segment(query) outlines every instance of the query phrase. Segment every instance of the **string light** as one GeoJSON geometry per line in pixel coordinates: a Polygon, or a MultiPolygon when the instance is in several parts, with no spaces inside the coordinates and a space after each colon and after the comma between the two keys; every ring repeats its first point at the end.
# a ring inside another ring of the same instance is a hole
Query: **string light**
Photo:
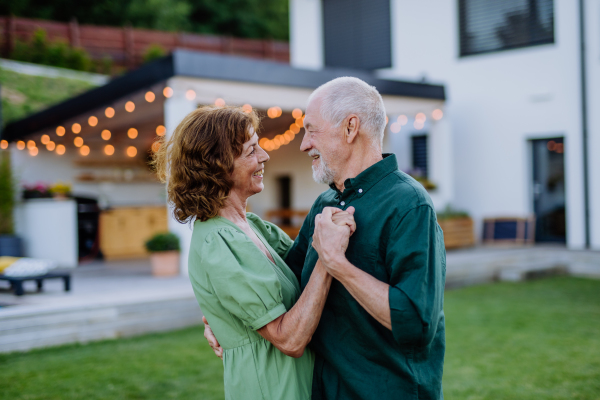
{"type": "Polygon", "coordinates": [[[437,121],[438,120],[442,119],[443,115],[443,111],[440,109],[435,109],[432,113],[432,118],[437,121]]]}
{"type": "Polygon", "coordinates": [[[292,117],[296,119],[301,118],[303,113],[301,109],[297,108],[295,108],[292,112],[292,117]]]}
{"type": "Polygon", "coordinates": [[[162,125],[158,125],[156,129],[156,134],[159,136],[164,136],[166,132],[166,128],[162,125]]]}
{"type": "Polygon", "coordinates": [[[390,125],[390,130],[392,133],[396,133],[400,132],[401,128],[401,124],[399,122],[395,122],[390,125]]]}
{"type": "Polygon", "coordinates": [[[78,123],[74,123],[71,128],[73,133],[78,134],[81,132],[81,125],[78,123]]]}
{"type": "Polygon", "coordinates": [[[226,104],[225,100],[221,98],[217,98],[214,103],[216,107],[224,107],[226,104]]]}
{"type": "Polygon", "coordinates": [[[145,95],[145,100],[150,103],[152,103],[155,99],[155,95],[152,91],[148,91],[145,95]]]}
{"type": "Polygon", "coordinates": [[[173,96],[173,89],[167,86],[163,90],[163,95],[167,98],[169,98],[173,96]]]}
{"type": "Polygon", "coordinates": [[[246,113],[251,113],[253,108],[252,107],[250,104],[244,104],[242,107],[243,111],[246,113]]]}
{"type": "Polygon", "coordinates": [[[39,151],[37,147],[34,147],[29,149],[29,154],[32,156],[37,156],[37,155],[39,151]]]}
{"type": "Polygon", "coordinates": [[[402,126],[406,125],[408,122],[408,117],[405,115],[400,115],[399,117],[398,115],[397,122],[402,126]]]}
{"type": "Polygon", "coordinates": [[[56,133],[58,136],[62,136],[64,135],[66,131],[64,127],[62,126],[58,126],[56,129],[56,133]]]}
{"type": "Polygon", "coordinates": [[[130,139],[134,139],[138,136],[138,132],[137,129],[134,128],[130,128],[127,133],[127,134],[130,139]]]}
{"type": "Polygon", "coordinates": [[[388,124],[389,120],[388,116],[386,114],[386,126],[388,124]]]}
{"type": "Polygon", "coordinates": [[[161,144],[159,141],[155,141],[152,145],[151,148],[153,152],[157,152],[160,148],[161,144]]]}
{"type": "Polygon", "coordinates": [[[290,125],[290,132],[291,130],[294,134],[298,134],[300,131],[300,127],[294,123],[290,125]]]}
{"type": "Polygon", "coordinates": [[[420,120],[415,120],[413,125],[415,129],[419,130],[423,129],[424,125],[424,121],[420,120]]]}
{"type": "Polygon", "coordinates": [[[276,107],[270,107],[267,111],[267,113],[268,117],[272,119],[280,117],[282,114],[282,110],[280,107],[274,106],[276,107]]]}
{"type": "Polygon", "coordinates": [[[77,147],[82,147],[84,143],[83,139],[80,137],[76,137],[74,140],[74,145],[77,147]]]}
{"type": "Polygon", "coordinates": [[[268,141],[268,139],[266,138],[261,138],[259,141],[259,145],[261,148],[265,148],[266,144],[268,141]]]}
{"type": "Polygon", "coordinates": [[[25,142],[23,141],[18,141],[17,144],[17,148],[18,150],[22,150],[25,149],[26,145],[25,147],[25,142]]]}
{"type": "Polygon", "coordinates": [[[45,134],[41,136],[41,140],[40,140],[42,144],[48,144],[50,141],[50,137],[46,134],[45,134]]]}
{"type": "Polygon", "coordinates": [[[36,146],[36,145],[35,141],[31,140],[30,139],[27,143],[27,148],[30,149],[35,148],[36,146]]]}
{"type": "Polygon", "coordinates": [[[111,133],[110,131],[105,129],[101,132],[101,136],[103,140],[108,141],[111,137],[111,133]]]}
{"type": "Polygon", "coordinates": [[[52,141],[51,141],[46,144],[46,147],[48,151],[52,151],[54,150],[56,146],[54,142],[52,141]]]}
{"type": "Polygon", "coordinates": [[[421,112],[416,114],[415,119],[417,121],[425,122],[426,118],[425,114],[421,112]]]}
{"type": "Polygon", "coordinates": [[[137,153],[137,151],[136,147],[132,146],[129,146],[126,151],[127,155],[130,157],[135,157],[137,153]]]}
{"type": "Polygon", "coordinates": [[[296,119],[295,123],[298,127],[302,128],[303,126],[304,117],[300,117],[296,119]]]}
{"type": "Polygon", "coordinates": [[[115,150],[113,146],[109,144],[105,146],[104,149],[105,154],[109,156],[113,155],[115,150]]]}
{"type": "Polygon", "coordinates": [[[187,100],[193,101],[196,97],[196,95],[195,91],[190,89],[191,90],[187,90],[185,95],[187,100]]]}
{"type": "Polygon", "coordinates": [[[82,156],[86,156],[89,155],[90,151],[90,149],[87,145],[80,147],[80,153],[82,156]]]}
{"type": "Polygon", "coordinates": [[[98,121],[97,117],[93,116],[90,116],[88,119],[88,123],[91,127],[95,127],[97,125],[98,121]]]}
{"type": "Polygon", "coordinates": [[[135,104],[131,101],[127,101],[125,105],[125,110],[128,112],[133,112],[135,109],[135,104]]]}
{"type": "Polygon", "coordinates": [[[115,113],[115,112],[114,108],[110,107],[107,107],[105,111],[105,115],[107,118],[111,118],[114,117],[115,113]]]}
{"type": "Polygon", "coordinates": [[[58,155],[62,155],[65,154],[66,149],[64,145],[60,144],[56,146],[56,152],[58,155]]]}
{"type": "Polygon", "coordinates": [[[0,143],[0,148],[3,149],[7,149],[8,147],[8,141],[4,140],[1,140],[0,143]]]}
{"type": "Polygon", "coordinates": [[[292,141],[293,140],[295,135],[294,134],[293,132],[288,130],[284,134],[284,136],[288,142],[292,141]]]}

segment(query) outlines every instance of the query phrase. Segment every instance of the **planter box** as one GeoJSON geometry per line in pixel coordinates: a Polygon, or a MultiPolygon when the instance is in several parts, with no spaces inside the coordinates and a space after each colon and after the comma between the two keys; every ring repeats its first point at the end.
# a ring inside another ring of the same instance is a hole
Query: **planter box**
{"type": "Polygon", "coordinates": [[[179,274],[179,259],[180,255],[179,251],[165,251],[161,252],[157,252],[151,253],[150,259],[152,267],[152,275],[162,277],[175,276],[179,274]]]}
{"type": "Polygon", "coordinates": [[[444,233],[444,240],[446,249],[460,248],[473,246],[475,242],[473,224],[473,220],[467,216],[463,218],[452,218],[439,220],[438,222],[444,233]]]}

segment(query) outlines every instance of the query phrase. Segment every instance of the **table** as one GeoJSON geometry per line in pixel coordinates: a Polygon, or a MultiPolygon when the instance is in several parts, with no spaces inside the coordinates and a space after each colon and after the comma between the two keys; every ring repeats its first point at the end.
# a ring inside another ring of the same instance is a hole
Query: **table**
{"type": "Polygon", "coordinates": [[[26,281],[35,280],[37,283],[37,291],[40,292],[43,290],[43,281],[46,279],[63,279],[65,291],[70,291],[71,287],[70,282],[71,277],[69,272],[51,272],[43,275],[31,276],[7,276],[0,273],[0,280],[4,280],[10,282],[11,288],[13,289],[16,296],[20,296],[24,294],[23,286],[23,282],[26,281]]]}

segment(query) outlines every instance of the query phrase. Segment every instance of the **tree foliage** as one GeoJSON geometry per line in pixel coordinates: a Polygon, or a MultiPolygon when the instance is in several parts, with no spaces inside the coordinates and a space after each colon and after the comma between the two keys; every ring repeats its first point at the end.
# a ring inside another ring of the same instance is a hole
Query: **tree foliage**
{"type": "Polygon", "coordinates": [[[117,26],[130,25],[136,27],[172,31],[184,31],[249,38],[263,38],[281,40],[288,40],[289,21],[288,14],[288,0],[98,0],[91,2],[76,0],[0,0],[0,14],[60,21],[69,21],[74,17],[81,23],[117,26]]]}

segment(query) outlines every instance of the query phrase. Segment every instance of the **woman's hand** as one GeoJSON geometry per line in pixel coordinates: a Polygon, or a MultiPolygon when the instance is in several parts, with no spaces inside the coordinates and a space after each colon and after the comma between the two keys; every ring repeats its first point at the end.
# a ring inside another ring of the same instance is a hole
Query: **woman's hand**
{"type": "Polygon", "coordinates": [[[356,231],[356,224],[353,215],[355,211],[354,207],[350,206],[344,211],[337,212],[332,215],[332,220],[336,225],[340,226],[347,225],[350,229],[350,236],[356,231]]]}
{"type": "Polygon", "coordinates": [[[202,320],[205,325],[204,334],[204,335],[210,346],[218,357],[222,359],[223,357],[223,350],[211,329],[205,317],[203,315],[202,320]]]}

